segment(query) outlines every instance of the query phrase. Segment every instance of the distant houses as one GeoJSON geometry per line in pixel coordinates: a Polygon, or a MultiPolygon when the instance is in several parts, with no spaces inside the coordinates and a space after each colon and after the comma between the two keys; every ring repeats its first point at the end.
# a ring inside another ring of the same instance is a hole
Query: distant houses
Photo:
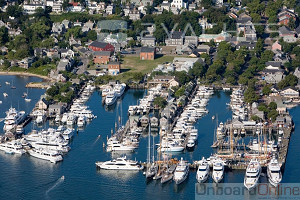
{"type": "Polygon", "coordinates": [[[92,43],[88,45],[88,48],[94,51],[109,51],[114,52],[114,46],[108,43],[103,42],[93,41],[92,43]]]}

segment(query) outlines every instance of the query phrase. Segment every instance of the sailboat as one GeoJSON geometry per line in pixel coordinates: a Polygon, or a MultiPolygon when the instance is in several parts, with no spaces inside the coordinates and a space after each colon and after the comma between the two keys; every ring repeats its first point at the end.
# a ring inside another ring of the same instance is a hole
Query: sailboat
{"type": "Polygon", "coordinates": [[[153,154],[153,162],[151,165],[151,160],[150,156],[151,158],[150,151],[151,146],[150,135],[151,131],[151,127],[149,124],[148,140],[148,154],[147,152],[148,167],[146,173],[146,178],[149,179],[153,177],[157,172],[157,166],[154,161],[154,151],[153,154]]]}
{"type": "Polygon", "coordinates": [[[11,89],[16,89],[16,88],[13,84],[13,80],[12,83],[11,89]]]}
{"type": "Polygon", "coordinates": [[[27,90],[27,94],[24,100],[27,102],[31,102],[31,100],[32,99],[28,98],[28,87],[27,90]]]}

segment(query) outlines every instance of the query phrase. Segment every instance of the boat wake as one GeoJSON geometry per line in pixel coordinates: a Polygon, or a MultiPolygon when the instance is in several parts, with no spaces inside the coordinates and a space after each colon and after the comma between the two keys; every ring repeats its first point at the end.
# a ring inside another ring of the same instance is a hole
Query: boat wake
{"type": "Polygon", "coordinates": [[[63,176],[61,177],[55,182],[53,186],[52,186],[46,191],[45,196],[46,194],[46,199],[50,199],[48,193],[49,195],[49,191],[50,192],[57,187],[64,181],[65,177],[63,176]]]}
{"type": "Polygon", "coordinates": [[[94,146],[101,137],[101,135],[98,135],[95,141],[93,142],[92,147],[94,146]]]}

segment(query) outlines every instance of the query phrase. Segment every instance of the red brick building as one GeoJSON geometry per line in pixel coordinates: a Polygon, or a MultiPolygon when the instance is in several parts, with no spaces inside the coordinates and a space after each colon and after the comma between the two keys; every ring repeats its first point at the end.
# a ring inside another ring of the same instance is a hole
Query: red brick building
{"type": "Polygon", "coordinates": [[[94,55],[93,60],[95,64],[107,64],[109,61],[112,54],[112,52],[110,51],[94,51],[94,55]]]}
{"type": "Polygon", "coordinates": [[[154,60],[155,58],[155,48],[147,47],[142,47],[141,49],[140,56],[140,60],[154,60]]]}
{"type": "Polygon", "coordinates": [[[88,47],[90,49],[94,51],[107,51],[114,52],[114,46],[108,43],[95,41],[91,43],[88,47]]]}
{"type": "Polygon", "coordinates": [[[296,14],[291,11],[287,9],[283,9],[282,11],[278,13],[277,18],[278,16],[278,24],[281,25],[288,25],[290,21],[291,17],[295,22],[296,20],[296,14]]]}
{"type": "Polygon", "coordinates": [[[116,75],[120,73],[120,63],[116,61],[111,61],[113,62],[110,62],[107,64],[108,68],[108,74],[112,75],[116,75]]]}

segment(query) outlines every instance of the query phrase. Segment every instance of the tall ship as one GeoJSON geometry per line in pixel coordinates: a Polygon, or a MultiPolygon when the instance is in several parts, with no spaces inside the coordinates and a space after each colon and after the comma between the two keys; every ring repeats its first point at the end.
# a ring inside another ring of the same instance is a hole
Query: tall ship
{"type": "Polygon", "coordinates": [[[9,131],[14,130],[17,126],[18,125],[25,119],[26,115],[25,116],[25,111],[18,111],[14,108],[11,107],[6,113],[6,115],[3,130],[5,131],[9,131]]]}
{"type": "Polygon", "coordinates": [[[261,172],[261,166],[258,160],[256,159],[252,159],[247,167],[246,172],[244,179],[244,186],[249,190],[251,190],[256,187],[257,183],[258,183],[261,172]]]}

